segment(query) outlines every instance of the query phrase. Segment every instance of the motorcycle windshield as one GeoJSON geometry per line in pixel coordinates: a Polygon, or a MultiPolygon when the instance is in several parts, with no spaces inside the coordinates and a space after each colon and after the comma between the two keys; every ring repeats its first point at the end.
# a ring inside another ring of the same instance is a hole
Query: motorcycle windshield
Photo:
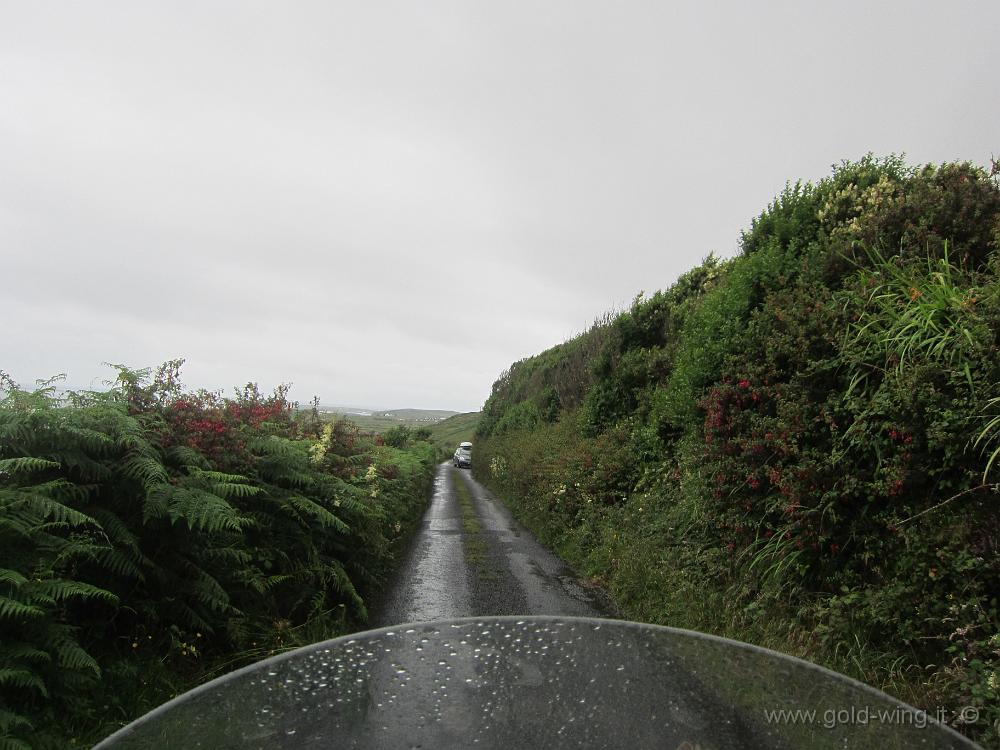
{"type": "Polygon", "coordinates": [[[976,746],[930,716],[860,683],[798,659],[740,643],[681,630],[609,620],[543,617],[494,617],[402,625],[339,638],[283,654],[219,678],[173,700],[106,739],[97,748],[505,748],[656,748],[662,750],[837,748],[972,748],[976,746]]]}

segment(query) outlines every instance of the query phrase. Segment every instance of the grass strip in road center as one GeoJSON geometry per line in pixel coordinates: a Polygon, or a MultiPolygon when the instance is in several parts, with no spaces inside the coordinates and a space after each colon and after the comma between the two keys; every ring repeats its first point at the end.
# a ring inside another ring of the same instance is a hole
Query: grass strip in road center
{"type": "Polygon", "coordinates": [[[453,482],[457,499],[461,507],[463,535],[462,539],[464,555],[467,563],[474,568],[480,580],[488,580],[495,579],[497,575],[487,566],[487,545],[481,534],[482,528],[475,513],[473,497],[467,484],[461,474],[456,473],[453,482]]]}

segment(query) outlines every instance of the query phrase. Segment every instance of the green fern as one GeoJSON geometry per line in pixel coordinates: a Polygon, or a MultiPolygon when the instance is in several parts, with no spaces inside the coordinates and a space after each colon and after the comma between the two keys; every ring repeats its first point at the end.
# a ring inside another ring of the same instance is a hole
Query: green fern
{"type": "Polygon", "coordinates": [[[67,669],[92,672],[97,677],[101,675],[101,670],[96,660],[71,637],[65,635],[55,640],[54,644],[56,661],[60,667],[67,669]]]}
{"type": "Polygon", "coordinates": [[[26,741],[7,735],[0,734],[0,750],[33,750],[32,745],[26,741]]]}
{"type": "Polygon", "coordinates": [[[40,458],[27,456],[14,458],[0,459],[0,473],[15,474],[25,474],[32,473],[49,469],[57,469],[61,467],[58,462],[40,458]]]}
{"type": "Polygon", "coordinates": [[[112,481],[116,475],[106,463],[96,459],[84,452],[73,450],[68,450],[60,454],[61,468],[75,480],[92,486],[96,484],[112,481]]]}
{"type": "Polygon", "coordinates": [[[115,441],[108,435],[98,429],[65,423],[60,426],[65,437],[70,438],[83,450],[87,453],[96,456],[105,456],[111,453],[115,446],[115,441]]]}
{"type": "MultiPolygon", "coordinates": [[[[74,527],[96,525],[96,521],[91,517],[72,508],[55,499],[54,495],[74,496],[81,497],[80,487],[62,479],[58,479],[46,483],[25,488],[11,489],[0,493],[0,507],[7,513],[24,509],[29,511],[39,519],[50,519],[74,527]]],[[[82,497],[86,497],[86,491],[82,489],[82,497]]]]}
{"type": "Polygon", "coordinates": [[[11,735],[19,730],[30,731],[34,729],[34,725],[27,717],[0,707],[0,750],[32,750],[31,743],[11,735]]]}
{"type": "Polygon", "coordinates": [[[4,583],[9,584],[16,588],[24,584],[27,580],[22,574],[14,570],[4,569],[0,569],[0,584],[4,583]]]}
{"type": "Polygon", "coordinates": [[[121,466],[122,474],[141,483],[145,492],[148,493],[168,483],[169,478],[165,469],[158,459],[147,455],[137,454],[127,459],[121,466]]]}
{"type": "Polygon", "coordinates": [[[120,598],[111,592],[91,584],[79,581],[59,579],[41,581],[35,584],[32,594],[36,593],[57,602],[64,601],[71,598],[78,598],[100,600],[113,604],[117,604],[120,598]]]}
{"type": "Polygon", "coordinates": [[[228,612],[230,608],[230,597],[225,588],[210,574],[192,563],[188,563],[186,567],[189,582],[185,592],[210,608],[219,612],[228,612]]]}
{"type": "MultiPolygon", "coordinates": [[[[0,733],[7,734],[12,730],[20,728],[32,729],[33,725],[30,720],[23,716],[4,709],[0,709],[0,733]]],[[[30,750],[30,746],[24,745],[26,747],[30,750]]]]}
{"type": "Polygon", "coordinates": [[[120,549],[112,548],[105,548],[94,553],[93,560],[100,565],[103,569],[123,578],[136,580],[143,583],[146,579],[138,560],[120,549]]]}
{"type": "Polygon", "coordinates": [[[196,480],[197,485],[215,495],[227,500],[251,497],[261,492],[261,488],[250,483],[247,477],[240,475],[200,469],[193,467],[188,467],[189,475],[196,480]]]}
{"type": "Polygon", "coordinates": [[[223,498],[205,491],[193,488],[176,488],[171,495],[168,508],[168,515],[172,523],[185,522],[189,528],[214,533],[222,530],[241,531],[252,523],[251,519],[244,517],[223,498]]]}
{"type": "Polygon", "coordinates": [[[182,624],[189,629],[210,633],[214,632],[214,626],[200,613],[183,601],[177,600],[169,602],[172,615],[171,619],[182,624]]]}
{"type": "Polygon", "coordinates": [[[344,534],[350,533],[350,529],[346,523],[320,504],[305,496],[296,494],[290,494],[281,498],[280,503],[282,508],[289,512],[300,521],[306,522],[310,518],[320,523],[321,526],[330,527],[344,534]]]}
{"type": "Polygon", "coordinates": [[[30,604],[0,595],[0,621],[5,620],[23,620],[44,617],[46,614],[45,610],[35,604],[30,604]]]}
{"type": "Polygon", "coordinates": [[[37,674],[27,669],[23,669],[4,667],[0,667],[0,686],[8,686],[16,688],[20,690],[34,690],[44,697],[49,697],[49,692],[42,678],[37,674]]]}
{"type": "Polygon", "coordinates": [[[4,644],[4,657],[11,662],[15,662],[22,661],[27,662],[46,663],[50,662],[52,658],[50,653],[29,643],[15,642],[9,642],[4,644]]]}
{"type": "Polygon", "coordinates": [[[216,547],[212,546],[204,551],[204,559],[213,565],[224,566],[231,568],[240,568],[250,565],[255,557],[246,550],[235,547],[216,547]]]}
{"type": "Polygon", "coordinates": [[[247,441],[247,447],[251,452],[266,456],[288,459],[303,459],[307,457],[307,452],[290,440],[274,435],[255,437],[247,441]]]}
{"type": "Polygon", "coordinates": [[[206,470],[210,468],[209,462],[200,452],[189,446],[185,445],[176,445],[168,449],[164,455],[169,464],[177,468],[198,469],[206,470]]]}
{"type": "Polygon", "coordinates": [[[251,582],[251,586],[260,593],[264,593],[287,581],[294,580],[295,576],[288,574],[281,574],[277,575],[273,575],[260,578],[254,578],[251,582]]]}
{"type": "Polygon", "coordinates": [[[105,508],[98,508],[93,511],[93,517],[100,526],[105,537],[111,543],[118,547],[124,547],[130,550],[139,550],[139,537],[132,531],[120,517],[113,512],[105,508]]]}

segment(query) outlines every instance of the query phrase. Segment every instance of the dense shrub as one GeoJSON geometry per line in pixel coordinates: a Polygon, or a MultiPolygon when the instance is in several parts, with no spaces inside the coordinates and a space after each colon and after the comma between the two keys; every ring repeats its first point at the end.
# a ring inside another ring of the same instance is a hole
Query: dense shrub
{"type": "MultiPolygon", "coordinates": [[[[909,169],[900,158],[841,164],[819,184],[791,184],[743,233],[741,255],[721,263],[712,258],[674,284],[608,322],[589,365],[594,380],[579,409],[562,409],[554,423],[520,421],[506,432],[481,432],[474,467],[538,533],[587,574],[609,585],[626,616],[728,635],[812,658],[927,708],[948,707],[950,721],[983,742],[1000,736],[1000,494],[996,482],[1000,403],[1000,191],[994,174],[965,163],[909,169]],[[960,726],[957,709],[970,704],[980,710],[978,725],[960,726]]],[[[527,402],[518,391],[500,388],[484,410],[515,415],[527,402]]],[[[517,366],[526,372],[536,366],[530,358],[517,366]]]]}
{"type": "Polygon", "coordinates": [[[354,627],[366,618],[365,597],[384,579],[392,560],[394,545],[419,513],[435,454],[427,442],[406,451],[375,445],[348,423],[322,424],[315,415],[295,413],[282,388],[265,397],[251,384],[231,399],[210,393],[185,393],[179,384],[179,361],[168,363],[153,376],[123,368],[110,391],[57,395],[51,384],[28,392],[4,377],[0,397],[0,739],[5,747],[59,746],[96,739],[172,695],[217,672],[354,627]]]}

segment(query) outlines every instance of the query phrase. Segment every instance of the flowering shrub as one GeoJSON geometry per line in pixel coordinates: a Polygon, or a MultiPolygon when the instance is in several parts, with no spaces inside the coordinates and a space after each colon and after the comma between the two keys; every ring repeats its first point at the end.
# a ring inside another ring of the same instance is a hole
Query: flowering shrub
{"type": "Polygon", "coordinates": [[[295,411],[283,386],[267,397],[251,384],[231,399],[207,392],[187,393],[180,387],[178,359],[153,374],[120,368],[116,387],[105,393],[73,393],[60,401],[48,386],[29,393],[0,374],[0,615],[0,701],[0,746],[65,746],[70,735],[97,740],[127,720],[224,669],[355,628],[367,618],[365,599],[390,573],[399,540],[421,512],[436,458],[427,442],[404,450],[377,446],[348,423],[322,424],[316,416],[295,411]]]}

